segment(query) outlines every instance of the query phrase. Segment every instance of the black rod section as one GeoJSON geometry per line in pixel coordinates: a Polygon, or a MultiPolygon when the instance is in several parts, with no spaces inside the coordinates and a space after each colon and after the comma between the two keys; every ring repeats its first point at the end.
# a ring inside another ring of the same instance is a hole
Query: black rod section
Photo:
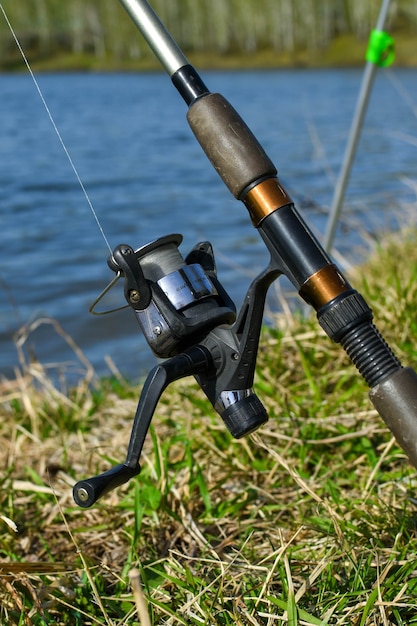
{"type": "Polygon", "coordinates": [[[208,89],[195,69],[192,65],[187,64],[175,72],[171,77],[172,82],[185,101],[187,105],[191,105],[197,98],[210,93],[208,89]]]}

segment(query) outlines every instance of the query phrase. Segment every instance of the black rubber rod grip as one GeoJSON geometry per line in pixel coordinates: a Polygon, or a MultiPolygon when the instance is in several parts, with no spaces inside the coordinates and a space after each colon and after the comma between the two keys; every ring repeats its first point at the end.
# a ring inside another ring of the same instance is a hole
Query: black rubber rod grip
{"type": "Polygon", "coordinates": [[[274,176],[278,173],[275,167],[251,131],[235,110],[221,94],[210,93],[195,100],[188,110],[187,119],[193,132],[212,164],[231,192],[237,199],[241,199],[242,192],[254,182],[266,177],[274,176]]]}
{"type": "Polygon", "coordinates": [[[369,396],[374,406],[408,457],[413,466],[417,468],[417,375],[413,369],[406,367],[398,370],[393,374],[371,389],[369,396]]]}

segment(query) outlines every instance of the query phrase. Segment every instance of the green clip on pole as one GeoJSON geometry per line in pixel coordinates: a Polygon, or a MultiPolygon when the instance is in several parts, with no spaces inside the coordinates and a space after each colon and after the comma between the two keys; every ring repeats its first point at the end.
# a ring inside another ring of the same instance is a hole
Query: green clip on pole
{"type": "Polygon", "coordinates": [[[386,67],[394,61],[394,39],[383,30],[389,10],[390,0],[382,0],[379,16],[375,28],[371,31],[366,57],[366,63],[359,95],[339,176],[337,180],[324,236],[323,243],[325,250],[331,252],[337,224],[342,207],[344,197],[356,151],[375,75],[378,67],[386,67]]]}
{"type": "Polygon", "coordinates": [[[366,61],[374,64],[379,67],[387,67],[391,65],[395,58],[395,42],[393,37],[385,31],[375,29],[371,31],[366,56],[366,61]]]}

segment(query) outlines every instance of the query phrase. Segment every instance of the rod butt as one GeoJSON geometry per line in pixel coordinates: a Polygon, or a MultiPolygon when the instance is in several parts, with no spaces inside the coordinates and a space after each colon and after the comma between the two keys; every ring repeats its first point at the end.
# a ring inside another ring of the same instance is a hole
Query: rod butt
{"type": "Polygon", "coordinates": [[[400,369],[383,381],[372,388],[369,395],[372,402],[378,412],[396,439],[398,443],[406,453],[413,466],[417,468],[417,374],[411,367],[400,369]]]}

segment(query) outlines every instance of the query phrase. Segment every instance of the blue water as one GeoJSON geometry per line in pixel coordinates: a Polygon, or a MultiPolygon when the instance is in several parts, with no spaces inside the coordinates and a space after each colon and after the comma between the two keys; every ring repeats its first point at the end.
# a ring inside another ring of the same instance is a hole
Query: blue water
{"type": "MultiPolygon", "coordinates": [[[[51,74],[37,77],[43,94],[112,248],[122,242],[138,247],[162,235],[180,231],[185,238],[180,250],[185,254],[201,239],[213,242],[220,280],[239,307],[250,280],[268,263],[268,255],[243,206],[234,199],[217,176],[188,127],[185,117],[187,108],[164,74],[51,74]]],[[[9,375],[19,363],[15,340],[18,329],[43,317],[54,318],[72,339],[101,376],[110,373],[105,357],[110,357],[122,373],[133,380],[144,374],[155,361],[130,310],[103,317],[90,316],[87,308],[113,275],[106,265],[108,249],[29,75],[0,75],[0,210],[1,214],[0,301],[0,373],[9,375]]],[[[361,70],[301,70],[297,71],[208,72],[202,75],[209,88],[226,96],[244,118],[279,169],[280,178],[317,236],[324,234],[328,209],[343,155],[362,76],[361,70]]],[[[417,74],[415,70],[379,71],[375,82],[337,236],[336,248],[349,263],[357,261],[364,234],[396,229],[408,220],[415,210],[417,175],[417,74]]],[[[23,350],[46,364],[64,363],[66,374],[82,369],[74,351],[50,324],[42,324],[29,335],[23,350]]],[[[109,300],[110,307],[124,303],[120,292],[109,300]]],[[[272,294],[268,306],[279,307],[272,294]]]]}

